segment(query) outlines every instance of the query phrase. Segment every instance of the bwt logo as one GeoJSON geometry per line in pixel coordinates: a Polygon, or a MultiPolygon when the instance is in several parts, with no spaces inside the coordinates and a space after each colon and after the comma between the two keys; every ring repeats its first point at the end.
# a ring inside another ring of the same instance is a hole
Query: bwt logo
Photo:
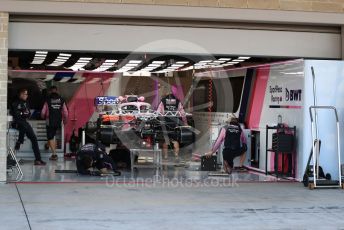
{"type": "Polygon", "coordinates": [[[286,87],[286,101],[301,101],[302,90],[301,89],[293,90],[288,90],[286,87]]]}

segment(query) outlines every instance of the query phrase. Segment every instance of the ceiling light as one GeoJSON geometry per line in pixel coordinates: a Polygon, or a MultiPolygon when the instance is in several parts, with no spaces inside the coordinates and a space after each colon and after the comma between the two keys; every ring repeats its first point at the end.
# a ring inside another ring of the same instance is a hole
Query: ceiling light
{"type": "Polygon", "coordinates": [[[133,63],[129,63],[124,66],[135,67],[139,65],[134,63],[133,63]]]}
{"type": "Polygon", "coordinates": [[[230,58],[221,58],[217,60],[224,61],[230,61],[232,59],[230,58]]]}
{"type": "Polygon", "coordinates": [[[32,60],[31,64],[42,64],[45,60],[46,57],[48,53],[47,51],[36,51],[33,61],[32,60]]]}
{"type": "Polygon", "coordinates": [[[188,66],[188,67],[181,69],[184,70],[189,70],[194,69],[194,66],[188,66]]]}
{"type": "Polygon", "coordinates": [[[143,61],[139,60],[130,60],[129,63],[132,64],[139,64],[143,61]]]}
{"type": "Polygon", "coordinates": [[[59,56],[64,57],[62,56],[68,57],[72,56],[70,54],[60,53],[59,56]]]}
{"type": "Polygon", "coordinates": [[[111,60],[106,60],[97,68],[92,71],[105,71],[113,67],[114,65],[118,60],[113,60],[109,59],[111,60]]]}
{"type": "Polygon", "coordinates": [[[240,57],[237,59],[242,59],[246,60],[252,58],[250,57],[240,57]]]}
{"type": "Polygon", "coordinates": [[[164,61],[153,61],[152,64],[164,64],[166,62],[164,61]]]}
{"type": "Polygon", "coordinates": [[[153,71],[153,70],[158,68],[162,66],[163,63],[166,63],[163,61],[153,61],[153,62],[144,68],[140,70],[147,71],[153,71]]]}
{"type": "Polygon", "coordinates": [[[124,66],[119,69],[113,72],[127,72],[135,68],[134,66],[124,66]]]}
{"type": "Polygon", "coordinates": [[[52,63],[47,66],[60,66],[64,64],[71,56],[71,54],[68,54],[60,53],[56,59],[55,59],[53,63],[52,63]]]}
{"type": "Polygon", "coordinates": [[[200,63],[208,63],[213,61],[211,60],[203,60],[205,61],[200,61],[200,63]]]}
{"type": "Polygon", "coordinates": [[[242,62],[246,60],[243,59],[235,59],[231,61],[235,62],[242,62]]]}
{"type": "Polygon", "coordinates": [[[75,70],[73,71],[83,70],[83,67],[87,65],[92,59],[93,58],[86,58],[82,57],[84,58],[79,58],[79,59],[74,65],[69,68],[73,70],[75,70]]]}
{"type": "Polygon", "coordinates": [[[175,63],[178,64],[183,64],[184,65],[190,63],[187,61],[179,61],[175,63]]]}

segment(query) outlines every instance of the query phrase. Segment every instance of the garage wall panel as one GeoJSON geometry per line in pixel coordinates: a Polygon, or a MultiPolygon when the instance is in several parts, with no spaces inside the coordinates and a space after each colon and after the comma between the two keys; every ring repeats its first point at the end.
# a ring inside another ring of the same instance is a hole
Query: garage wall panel
{"type": "Polygon", "coordinates": [[[291,57],[326,58],[341,58],[341,35],[334,33],[280,31],[238,29],[227,29],[180,27],[144,26],[116,25],[82,24],[42,23],[11,22],[9,33],[10,39],[9,48],[17,50],[54,50],[109,51],[130,52],[134,51],[147,52],[179,53],[212,54],[272,56],[291,57]]]}

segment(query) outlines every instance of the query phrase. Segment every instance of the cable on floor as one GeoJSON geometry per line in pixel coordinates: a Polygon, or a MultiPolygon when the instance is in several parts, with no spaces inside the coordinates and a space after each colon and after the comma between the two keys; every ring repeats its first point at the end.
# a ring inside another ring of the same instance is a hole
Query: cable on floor
{"type": "Polygon", "coordinates": [[[17,184],[15,182],[15,186],[19,197],[24,211],[27,221],[28,225],[30,230],[32,230],[28,216],[23,202],[21,195],[18,188],[17,184]]]}

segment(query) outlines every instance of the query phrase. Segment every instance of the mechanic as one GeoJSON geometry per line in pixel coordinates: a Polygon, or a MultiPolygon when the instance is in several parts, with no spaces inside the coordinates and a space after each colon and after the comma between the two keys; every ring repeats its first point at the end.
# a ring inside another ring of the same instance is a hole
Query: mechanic
{"type": "MultiPolygon", "coordinates": [[[[182,118],[184,125],[188,125],[187,122],[184,109],[182,103],[177,99],[175,95],[174,96],[170,87],[164,87],[163,89],[164,91],[164,95],[166,95],[162,98],[157,110],[160,114],[164,114],[169,111],[174,112],[179,112],[182,118]]],[[[162,148],[164,156],[164,159],[167,159],[168,155],[168,145],[173,144],[175,157],[175,161],[179,163],[179,142],[172,136],[167,137],[169,138],[165,138],[165,142],[163,143],[162,148]]],[[[178,121],[174,121],[175,125],[172,126],[174,127],[165,127],[170,130],[174,129],[179,122],[179,118],[178,117],[178,121]]],[[[171,119],[170,117],[166,117],[166,119],[171,119]]]]}
{"type": "Polygon", "coordinates": [[[47,133],[48,145],[51,149],[52,153],[50,160],[57,160],[58,158],[56,151],[56,144],[55,137],[57,130],[61,128],[62,120],[65,125],[68,117],[68,110],[64,99],[58,94],[56,86],[50,86],[50,94],[47,98],[42,109],[41,113],[41,117],[46,120],[46,129],[47,133]]]}
{"type": "Polygon", "coordinates": [[[116,171],[116,167],[114,162],[112,158],[107,154],[105,150],[105,146],[100,143],[92,144],[94,143],[84,144],[77,153],[76,164],[78,174],[86,175],[90,175],[99,176],[102,174],[106,174],[114,172],[114,174],[118,175],[122,174],[118,171],[116,171]],[[93,171],[92,168],[96,168],[100,171],[93,171]]]}
{"type": "Polygon", "coordinates": [[[226,173],[231,174],[234,164],[233,162],[234,158],[240,156],[240,163],[239,170],[245,170],[243,164],[245,160],[247,148],[247,141],[245,136],[241,128],[238,120],[235,116],[229,119],[228,124],[221,128],[220,133],[211,151],[205,154],[209,158],[217,151],[224,141],[223,157],[224,169],[226,173]]]}
{"type": "Polygon", "coordinates": [[[19,150],[20,149],[20,145],[23,144],[25,134],[30,140],[32,145],[32,149],[34,153],[35,158],[34,165],[46,165],[46,163],[45,162],[41,160],[41,155],[38,144],[37,138],[31,126],[27,121],[27,120],[31,115],[30,109],[27,101],[28,97],[28,90],[24,88],[18,91],[18,95],[17,99],[12,102],[11,107],[11,112],[16,126],[19,131],[19,136],[17,141],[15,145],[15,150],[19,150]]]}

